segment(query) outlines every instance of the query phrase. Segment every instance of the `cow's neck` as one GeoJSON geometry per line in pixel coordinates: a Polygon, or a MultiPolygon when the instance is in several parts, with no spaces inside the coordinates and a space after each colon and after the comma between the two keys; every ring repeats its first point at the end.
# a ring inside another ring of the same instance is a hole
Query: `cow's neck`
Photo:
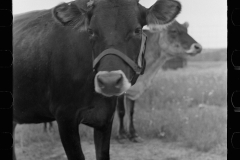
{"type": "Polygon", "coordinates": [[[131,99],[134,100],[138,99],[147,88],[149,88],[153,81],[156,76],[161,69],[165,62],[169,59],[168,54],[168,46],[166,42],[166,38],[164,33],[162,32],[163,33],[155,34],[155,36],[151,37],[150,42],[152,42],[147,44],[150,46],[147,46],[145,58],[146,58],[146,66],[145,73],[139,77],[135,85],[134,85],[126,92],[126,96],[131,99]],[[162,44],[161,45],[161,46],[158,45],[162,44]]]}
{"type": "Polygon", "coordinates": [[[166,35],[164,31],[163,31],[160,33],[155,37],[154,41],[156,44],[153,43],[154,46],[151,47],[156,49],[148,52],[146,55],[146,64],[147,62],[146,68],[146,72],[141,76],[140,76],[138,81],[136,82],[140,82],[142,81],[145,86],[145,90],[146,89],[151,85],[153,80],[161,69],[165,62],[169,59],[170,59],[168,50],[169,44],[168,46],[166,35]],[[160,45],[162,46],[159,46],[160,45]],[[157,46],[159,47],[156,47],[157,46]]]}
{"type": "MultiPolygon", "coordinates": [[[[162,67],[165,62],[168,58],[164,54],[160,53],[162,54],[160,58],[154,59],[147,61],[147,66],[144,74],[139,77],[135,85],[134,85],[127,91],[126,96],[131,99],[134,100],[138,99],[147,88],[149,88],[157,74],[162,67]]],[[[161,52],[163,52],[162,50],[161,52]]]]}
{"type": "MultiPolygon", "coordinates": [[[[167,59],[167,58],[168,57],[164,56],[159,57],[161,58],[155,59],[152,61],[149,62],[151,63],[147,66],[146,71],[142,76],[140,76],[138,81],[136,82],[141,82],[141,81],[147,86],[145,87],[149,87],[150,84],[151,86],[152,81],[155,77],[158,71],[161,70],[161,69],[163,65],[167,59]]],[[[161,52],[163,52],[162,50],[161,52]]]]}

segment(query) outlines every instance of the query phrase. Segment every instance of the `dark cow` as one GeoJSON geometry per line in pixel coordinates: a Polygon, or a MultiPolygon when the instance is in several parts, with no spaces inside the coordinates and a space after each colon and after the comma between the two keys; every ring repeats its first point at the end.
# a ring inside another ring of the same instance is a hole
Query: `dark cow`
{"type": "Polygon", "coordinates": [[[81,147],[80,138],[78,131],[79,124],[82,123],[94,128],[94,138],[97,160],[106,160],[110,159],[109,155],[110,139],[113,117],[115,110],[117,101],[117,97],[127,91],[135,82],[138,76],[143,73],[145,64],[144,55],[146,37],[142,31],[143,25],[159,24],[164,25],[170,23],[180,12],[181,8],[181,4],[174,0],[159,0],[151,7],[147,9],[139,4],[137,0],[76,0],[75,2],[63,3],[50,10],[46,10],[31,12],[14,17],[13,26],[13,96],[14,100],[13,105],[13,128],[18,124],[40,123],[49,122],[56,120],[58,125],[61,140],[68,159],[71,160],[85,160],[81,147]]]}
{"type": "Polygon", "coordinates": [[[128,137],[131,141],[136,142],[141,141],[141,138],[137,134],[133,123],[134,105],[135,101],[143,94],[146,89],[148,89],[157,73],[159,72],[166,61],[172,58],[179,57],[185,57],[188,55],[193,56],[201,52],[202,48],[201,45],[196,42],[187,32],[187,27],[190,25],[186,22],[182,25],[175,21],[167,27],[162,28],[157,25],[151,26],[150,30],[143,31],[147,34],[148,38],[145,56],[146,58],[146,69],[144,75],[140,76],[137,81],[124,95],[118,98],[118,104],[117,109],[120,123],[119,124],[118,138],[120,141],[128,137]],[[129,118],[128,133],[125,130],[123,120],[125,113],[125,107],[127,110],[129,118]]]}

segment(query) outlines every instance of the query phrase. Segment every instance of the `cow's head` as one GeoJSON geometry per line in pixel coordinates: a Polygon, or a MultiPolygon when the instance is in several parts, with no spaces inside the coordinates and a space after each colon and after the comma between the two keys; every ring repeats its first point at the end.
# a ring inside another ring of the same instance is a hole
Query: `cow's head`
{"type": "Polygon", "coordinates": [[[149,26],[152,28],[150,28],[151,32],[156,33],[154,34],[159,34],[158,44],[165,54],[168,54],[165,56],[174,57],[184,57],[188,55],[193,56],[201,52],[202,50],[202,46],[193,39],[188,33],[187,28],[189,27],[189,23],[187,22],[180,24],[176,21],[174,21],[168,25],[163,27],[158,25],[153,26],[149,26]]]}
{"type": "Polygon", "coordinates": [[[180,3],[174,0],[158,0],[154,5],[147,9],[139,4],[137,0],[77,0],[73,3],[64,3],[59,5],[53,9],[53,14],[56,20],[60,22],[61,24],[71,26],[80,32],[86,30],[89,34],[89,40],[92,45],[92,50],[88,52],[93,56],[93,68],[96,74],[94,81],[95,87],[95,91],[106,96],[117,96],[127,91],[135,82],[138,76],[144,68],[143,58],[145,37],[143,34],[142,29],[144,25],[156,24],[163,25],[170,23],[179,13],[181,9],[180,3]]]}

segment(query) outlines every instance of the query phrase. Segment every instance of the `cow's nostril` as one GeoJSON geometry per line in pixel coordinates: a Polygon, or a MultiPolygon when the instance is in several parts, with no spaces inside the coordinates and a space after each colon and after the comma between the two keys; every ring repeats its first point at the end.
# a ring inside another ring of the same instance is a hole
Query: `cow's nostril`
{"type": "Polygon", "coordinates": [[[122,75],[117,79],[116,83],[116,87],[117,87],[121,86],[123,79],[122,75]]]}
{"type": "Polygon", "coordinates": [[[196,50],[201,50],[202,49],[201,45],[197,44],[195,44],[194,47],[196,50]]]}
{"type": "Polygon", "coordinates": [[[102,79],[100,79],[102,78],[98,76],[97,78],[99,87],[102,88],[104,88],[104,83],[102,79]]]}

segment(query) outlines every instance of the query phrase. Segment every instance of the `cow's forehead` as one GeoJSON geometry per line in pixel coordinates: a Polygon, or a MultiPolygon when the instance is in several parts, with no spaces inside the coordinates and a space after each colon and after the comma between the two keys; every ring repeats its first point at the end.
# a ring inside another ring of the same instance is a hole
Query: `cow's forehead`
{"type": "Polygon", "coordinates": [[[115,6],[114,8],[114,4],[108,3],[102,5],[97,7],[93,14],[90,25],[96,29],[106,30],[107,31],[114,30],[125,31],[133,29],[139,26],[138,18],[138,10],[137,6],[131,3],[131,5],[130,6],[126,5],[120,6],[115,6]]]}
{"type": "Polygon", "coordinates": [[[101,7],[99,8],[103,7],[107,7],[105,6],[112,7],[117,7],[124,6],[137,5],[138,1],[136,0],[99,0],[95,2],[96,6],[101,7]]]}

